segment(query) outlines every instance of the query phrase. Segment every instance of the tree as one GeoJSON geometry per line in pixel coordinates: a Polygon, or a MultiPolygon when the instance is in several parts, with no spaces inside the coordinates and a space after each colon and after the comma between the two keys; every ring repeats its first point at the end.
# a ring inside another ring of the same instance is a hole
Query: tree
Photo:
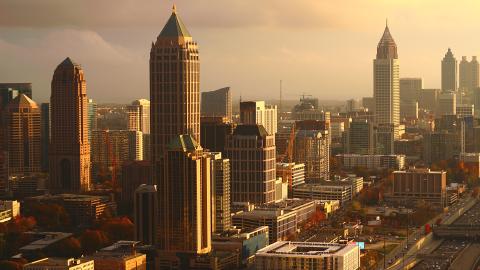
{"type": "Polygon", "coordinates": [[[87,254],[90,254],[106,246],[110,243],[110,241],[107,236],[103,231],[97,230],[87,230],[80,236],[80,240],[83,251],[87,254]]]}
{"type": "Polygon", "coordinates": [[[19,262],[7,260],[3,260],[1,261],[0,262],[0,269],[5,270],[22,270],[24,265],[19,262]]]}
{"type": "Polygon", "coordinates": [[[123,240],[133,240],[134,230],[134,225],[128,217],[117,217],[119,218],[114,218],[101,221],[100,230],[104,231],[110,240],[114,241],[123,240]]]}
{"type": "Polygon", "coordinates": [[[57,204],[49,203],[31,203],[24,209],[27,209],[27,214],[34,217],[37,222],[39,226],[46,230],[63,230],[70,225],[69,216],[65,210],[63,206],[57,204]]]}
{"type": "Polygon", "coordinates": [[[73,258],[80,257],[82,254],[82,249],[80,241],[76,238],[74,237],[70,237],[65,239],[50,246],[46,252],[48,256],[56,257],[73,258]]]}

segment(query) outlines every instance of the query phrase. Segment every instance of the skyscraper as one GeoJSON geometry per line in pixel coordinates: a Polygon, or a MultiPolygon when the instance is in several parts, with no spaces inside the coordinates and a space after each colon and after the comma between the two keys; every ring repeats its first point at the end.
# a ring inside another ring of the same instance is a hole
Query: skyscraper
{"type": "Polygon", "coordinates": [[[472,60],[468,61],[466,56],[462,56],[462,60],[460,61],[459,68],[459,89],[467,93],[472,93],[475,89],[479,87],[479,64],[476,56],[472,56],[472,60]]]}
{"type": "Polygon", "coordinates": [[[128,120],[127,125],[127,130],[135,130],[140,131],[145,134],[150,134],[150,101],[145,99],[140,99],[132,102],[132,104],[127,107],[128,120]]]}
{"type": "Polygon", "coordinates": [[[266,105],[264,101],[247,101],[240,103],[240,116],[242,124],[251,125],[263,125],[268,134],[273,135],[277,132],[277,105],[266,105]]]}
{"type": "Polygon", "coordinates": [[[386,124],[399,125],[400,121],[400,100],[399,77],[399,64],[397,51],[397,47],[387,25],[385,28],[383,35],[377,46],[377,53],[376,58],[374,61],[374,87],[375,109],[375,120],[376,124],[386,124]]]}
{"type": "Polygon", "coordinates": [[[4,109],[3,116],[5,117],[7,150],[9,154],[9,173],[20,175],[36,172],[40,172],[41,168],[40,163],[40,109],[35,102],[23,94],[20,94],[9,103],[4,109]]]}
{"type": "Polygon", "coordinates": [[[220,89],[212,91],[206,92],[201,92],[201,112],[202,116],[215,116],[226,117],[230,122],[232,119],[232,103],[230,87],[225,87],[220,89]]]}
{"type": "Polygon", "coordinates": [[[92,100],[94,99],[88,99],[88,133],[89,143],[91,143],[92,130],[96,130],[97,128],[97,104],[92,100]]]}
{"type": "Polygon", "coordinates": [[[196,142],[200,142],[200,96],[199,91],[200,69],[198,46],[177,14],[175,7],[169,19],[157,38],[150,51],[150,91],[151,113],[151,135],[152,163],[154,170],[154,177],[158,183],[161,174],[160,169],[166,146],[172,139],[181,134],[190,134],[196,142]]]}
{"type": "Polygon", "coordinates": [[[457,61],[452,52],[450,48],[448,48],[448,50],[443,59],[441,63],[441,87],[442,91],[457,91],[457,76],[458,72],[457,67],[457,61]]]}
{"type": "Polygon", "coordinates": [[[400,78],[400,100],[409,102],[414,101],[418,101],[419,97],[420,97],[420,93],[423,88],[423,82],[422,78],[400,78]]]}
{"type": "Polygon", "coordinates": [[[134,220],[135,228],[134,232],[135,240],[140,241],[146,245],[154,245],[156,242],[157,218],[158,209],[157,205],[158,201],[157,194],[157,187],[154,185],[150,185],[142,184],[135,190],[134,195],[134,220]]]}
{"type": "Polygon", "coordinates": [[[51,86],[51,141],[49,150],[50,162],[50,176],[49,183],[51,192],[77,192],[88,191],[90,188],[90,145],[88,139],[88,102],[86,92],[86,84],[84,72],[80,65],[73,62],[70,58],[66,58],[63,62],[58,65],[54,73],[51,86]]]}
{"type": "Polygon", "coordinates": [[[40,107],[41,111],[41,168],[43,172],[48,172],[49,166],[49,150],[48,152],[50,141],[50,104],[48,103],[41,103],[40,107]]]}
{"type": "Polygon", "coordinates": [[[216,232],[220,233],[231,228],[231,221],[230,206],[231,202],[230,197],[230,163],[229,159],[222,158],[222,154],[218,152],[210,152],[211,164],[212,197],[213,202],[212,207],[212,232],[216,232]]]}

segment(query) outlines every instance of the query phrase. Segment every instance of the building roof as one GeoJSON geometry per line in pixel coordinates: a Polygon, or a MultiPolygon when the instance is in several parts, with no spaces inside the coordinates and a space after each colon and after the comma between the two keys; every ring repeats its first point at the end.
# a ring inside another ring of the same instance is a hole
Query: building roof
{"type": "Polygon", "coordinates": [[[175,4],[173,7],[172,13],[169,19],[162,30],[159,36],[162,37],[191,37],[191,36],[184,24],[177,14],[175,4]]]}
{"type": "Polygon", "coordinates": [[[341,256],[355,249],[358,250],[358,246],[354,244],[321,243],[322,242],[297,242],[283,241],[279,241],[262,249],[257,252],[257,256],[282,257],[320,257],[341,256]]]}
{"type": "Polygon", "coordinates": [[[263,126],[264,125],[238,125],[235,129],[233,135],[248,136],[256,136],[263,137],[268,136],[268,133],[263,126]]]}
{"type": "Polygon", "coordinates": [[[80,67],[80,65],[73,61],[72,61],[70,57],[68,57],[58,65],[60,66],[58,67],[63,66],[69,66],[80,67]]]}
{"type": "Polygon", "coordinates": [[[8,106],[10,108],[26,108],[37,109],[38,107],[38,105],[31,99],[27,96],[23,94],[20,94],[11,101],[10,102],[8,106]]]}
{"type": "Polygon", "coordinates": [[[384,32],[377,46],[377,59],[397,59],[398,57],[396,44],[389,30],[388,25],[386,25],[384,32]]]}
{"type": "Polygon", "coordinates": [[[445,58],[454,58],[454,56],[451,50],[451,48],[448,48],[446,55],[445,53],[445,58]]]}
{"type": "Polygon", "coordinates": [[[179,135],[174,138],[170,142],[166,147],[170,150],[181,150],[185,152],[188,151],[193,151],[197,150],[202,149],[199,143],[196,142],[191,135],[187,134],[183,134],[185,135],[179,135]]]}

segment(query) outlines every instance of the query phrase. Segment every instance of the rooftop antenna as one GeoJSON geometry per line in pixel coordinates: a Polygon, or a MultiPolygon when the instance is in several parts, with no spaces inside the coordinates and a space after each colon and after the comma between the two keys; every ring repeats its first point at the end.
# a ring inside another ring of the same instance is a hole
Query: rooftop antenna
{"type": "Polygon", "coordinates": [[[280,89],[280,93],[279,108],[279,113],[281,116],[282,108],[282,80],[280,80],[280,87],[279,91],[280,89]]]}
{"type": "Polygon", "coordinates": [[[172,13],[175,14],[176,14],[176,6],[177,5],[173,4],[172,9],[172,13]]]}

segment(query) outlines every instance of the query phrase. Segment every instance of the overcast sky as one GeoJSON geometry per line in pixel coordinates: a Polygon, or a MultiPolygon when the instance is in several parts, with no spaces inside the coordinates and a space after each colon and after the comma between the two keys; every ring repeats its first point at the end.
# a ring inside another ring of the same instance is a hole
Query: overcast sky
{"type": "MultiPolygon", "coordinates": [[[[206,91],[231,85],[235,99],[241,94],[243,99],[270,99],[278,97],[279,80],[283,80],[285,99],[296,99],[303,91],[323,99],[344,99],[372,95],[372,60],[375,56],[377,43],[383,32],[386,18],[398,48],[401,77],[424,77],[424,88],[438,88],[440,84],[440,60],[450,46],[458,60],[463,55],[477,55],[480,47],[479,27],[480,1],[474,0],[297,0],[177,0],[177,12],[200,47],[201,73],[201,90],[206,91]]],[[[148,98],[148,59],[150,47],[170,15],[173,0],[0,0],[0,82],[33,82],[34,98],[38,103],[49,100],[51,77],[56,66],[68,56],[83,66],[86,75],[88,96],[100,102],[127,102],[139,98],[148,98]]]]}

